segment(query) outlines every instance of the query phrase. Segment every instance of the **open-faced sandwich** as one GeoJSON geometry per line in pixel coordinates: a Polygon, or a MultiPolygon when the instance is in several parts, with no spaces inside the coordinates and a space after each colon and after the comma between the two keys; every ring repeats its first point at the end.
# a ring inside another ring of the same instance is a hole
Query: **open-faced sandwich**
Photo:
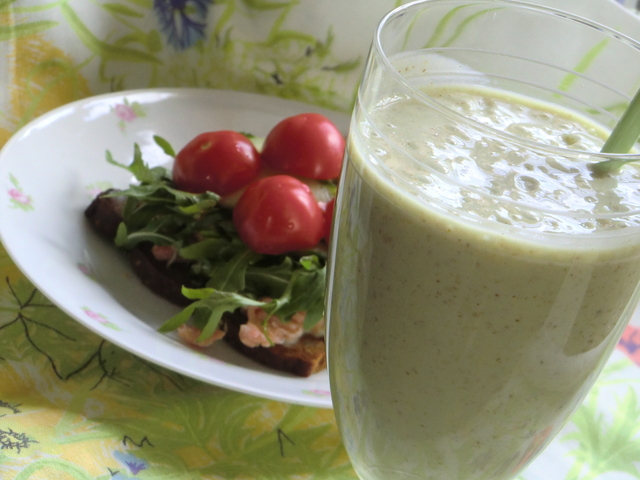
{"type": "Polygon", "coordinates": [[[176,154],[168,142],[157,136],[156,143],[174,159],[172,171],[159,167],[149,168],[143,160],[139,147],[135,144],[133,161],[128,165],[117,163],[107,151],[107,161],[132,172],[137,181],[126,189],[101,192],[84,213],[94,229],[127,253],[134,271],[143,283],[158,295],[185,308],[161,327],[164,332],[176,330],[185,342],[198,347],[205,347],[222,338],[240,352],[267,366],[301,376],[307,376],[326,368],[323,315],[327,245],[336,188],[344,150],[344,137],[326,117],[318,114],[302,114],[285,119],[274,127],[262,143],[249,135],[233,131],[206,132],[195,137],[176,154]]]}

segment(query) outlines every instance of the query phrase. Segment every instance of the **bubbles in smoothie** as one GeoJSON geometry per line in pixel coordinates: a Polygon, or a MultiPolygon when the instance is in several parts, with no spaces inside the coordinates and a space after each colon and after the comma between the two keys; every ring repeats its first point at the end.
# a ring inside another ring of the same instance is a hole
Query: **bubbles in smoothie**
{"type": "Polygon", "coordinates": [[[390,175],[396,175],[422,197],[443,202],[454,208],[464,208],[465,213],[504,223],[547,231],[570,232],[596,230],[606,224],[607,228],[627,226],[629,222],[611,218],[606,221],[585,220],[585,216],[622,214],[640,209],[640,170],[634,165],[626,166],[617,177],[594,178],[587,167],[587,161],[576,161],[576,155],[535,148],[517,138],[545,145],[583,152],[599,152],[608,133],[583,118],[557,107],[481,87],[477,88],[458,86],[432,86],[423,89],[431,98],[447,109],[460,113],[478,123],[464,122],[416,100],[405,97],[397,97],[381,103],[371,114],[372,125],[363,126],[362,130],[373,152],[385,151],[377,158],[390,169],[390,175]],[[534,214],[533,210],[579,212],[574,218],[534,214]],[[511,135],[498,136],[491,129],[500,130],[511,135]]]}

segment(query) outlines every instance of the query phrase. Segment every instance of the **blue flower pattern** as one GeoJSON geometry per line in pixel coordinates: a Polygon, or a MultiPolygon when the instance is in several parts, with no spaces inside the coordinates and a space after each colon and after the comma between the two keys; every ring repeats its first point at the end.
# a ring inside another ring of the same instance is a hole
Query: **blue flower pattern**
{"type": "MultiPolygon", "coordinates": [[[[134,475],[137,475],[140,471],[145,470],[149,468],[148,462],[144,460],[139,458],[132,454],[119,451],[114,451],[113,456],[134,475]]],[[[121,475],[120,474],[121,480],[127,480],[131,477],[128,477],[121,475]]]]}
{"type": "Polygon", "coordinates": [[[166,36],[168,43],[178,50],[185,50],[189,48],[199,41],[205,38],[206,21],[209,8],[213,0],[154,0],[154,9],[158,17],[161,30],[166,36]]]}

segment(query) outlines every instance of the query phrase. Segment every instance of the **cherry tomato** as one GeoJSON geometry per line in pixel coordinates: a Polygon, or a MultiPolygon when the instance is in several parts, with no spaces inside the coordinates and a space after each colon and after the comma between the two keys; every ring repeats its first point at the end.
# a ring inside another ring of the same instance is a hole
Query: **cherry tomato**
{"type": "Polygon", "coordinates": [[[275,126],[266,137],[261,156],[262,161],[270,167],[287,174],[316,179],[333,179],[339,177],[345,148],[345,141],[341,133],[331,121],[322,115],[314,113],[306,113],[284,119],[275,126]]]}
{"type": "Polygon", "coordinates": [[[321,241],[324,228],[324,215],[309,187],[302,182],[288,175],[277,175],[264,178],[254,182],[244,191],[233,211],[233,223],[242,241],[257,253],[276,255],[314,247],[321,241]]]}
{"type": "Polygon", "coordinates": [[[259,154],[252,142],[245,136],[237,132],[231,131],[217,131],[201,133],[193,139],[176,155],[173,170],[173,179],[177,187],[188,192],[199,193],[210,191],[222,196],[230,194],[248,184],[258,176],[260,169],[260,159],[259,154]]]}
{"type": "Polygon", "coordinates": [[[331,199],[326,205],[324,211],[324,221],[323,238],[328,245],[330,240],[331,235],[333,215],[335,202],[335,199],[331,199]]]}

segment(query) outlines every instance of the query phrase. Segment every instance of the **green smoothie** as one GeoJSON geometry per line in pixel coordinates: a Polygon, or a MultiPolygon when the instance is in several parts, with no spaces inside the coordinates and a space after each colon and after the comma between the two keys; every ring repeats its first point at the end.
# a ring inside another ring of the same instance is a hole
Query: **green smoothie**
{"type": "Polygon", "coordinates": [[[348,165],[340,187],[345,198],[337,217],[339,225],[329,306],[329,366],[342,365],[332,376],[332,392],[342,398],[335,410],[355,469],[362,478],[462,480],[499,480],[508,477],[546,444],[578,406],[617,341],[635,305],[640,277],[640,238],[637,217],[628,214],[640,208],[640,170],[632,165],[616,177],[594,179],[585,165],[561,150],[598,151],[607,133],[573,112],[487,88],[451,86],[425,88],[424,93],[439,104],[429,116],[422,104],[403,95],[390,96],[369,114],[355,113],[348,145],[348,165]],[[442,113],[453,109],[479,123],[469,127],[442,113]],[[529,148],[528,142],[542,143],[549,147],[529,148]]]}

